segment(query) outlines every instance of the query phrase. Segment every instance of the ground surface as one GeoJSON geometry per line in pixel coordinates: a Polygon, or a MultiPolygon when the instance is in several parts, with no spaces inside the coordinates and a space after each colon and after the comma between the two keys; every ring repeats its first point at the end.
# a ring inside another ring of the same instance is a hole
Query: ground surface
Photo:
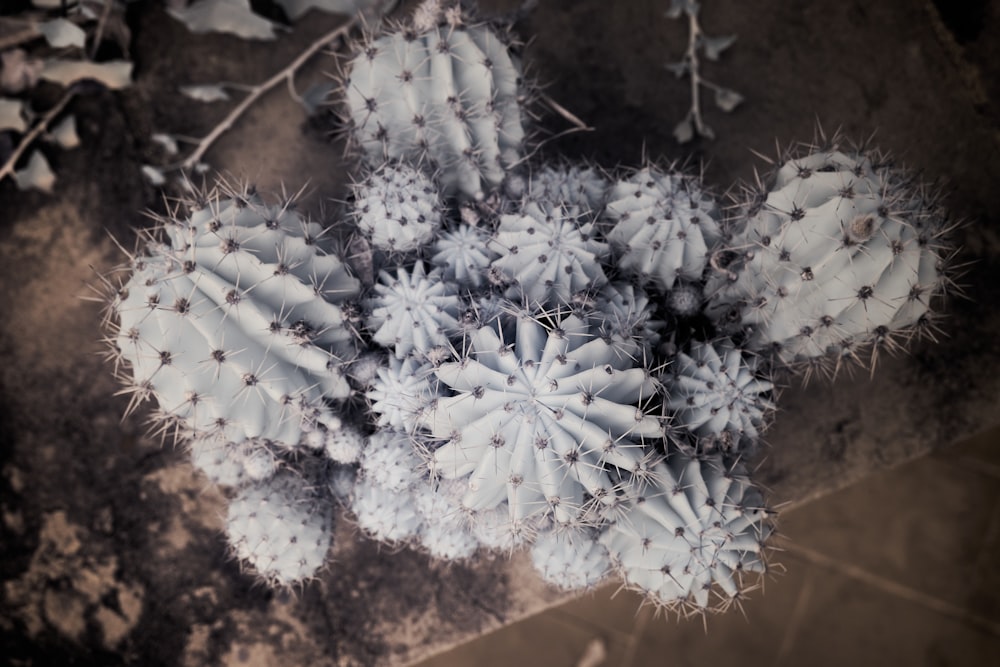
{"type": "MultiPolygon", "coordinates": [[[[440,568],[412,551],[391,552],[342,528],[332,571],[294,597],[257,587],[226,556],[218,530],[225,501],[175,452],[146,435],[141,413],[121,422],[126,403],[99,354],[100,306],[79,298],[123,257],[110,236],[131,247],[134,228],[150,224],[141,211],[163,209],[157,192],[139,174],[139,165],[166,161],[150,137],[155,131],[201,136],[230,108],[196,103],[174,93],[179,84],[263,80],[339,19],[314,13],[279,41],[262,45],[223,36],[193,36],[151,2],[140,2],[127,15],[134,34],[135,86],[120,93],[96,93],[73,102],[83,146],[51,157],[60,179],[56,194],[20,193],[8,182],[0,184],[0,369],[0,537],[0,659],[13,664],[189,665],[368,664],[404,662],[466,639],[563,599],[534,580],[521,559],[440,568]]],[[[744,94],[747,102],[731,115],[707,106],[706,117],[720,138],[681,148],[670,133],[688,107],[688,88],[660,66],[682,54],[684,26],[662,17],[665,1],[543,1],[519,29],[534,73],[549,94],[597,129],[546,143],[544,154],[593,157],[605,165],[641,163],[645,156],[704,163],[706,179],[721,189],[767,165],[751,154],[812,137],[816,122],[858,138],[877,130],[878,145],[897,154],[927,180],[945,184],[950,209],[970,222],[963,232],[964,258],[974,263],[964,281],[969,298],[948,304],[947,341],[883,363],[872,381],[864,374],[786,391],[758,479],[772,489],[775,504],[819,497],[881,468],[895,465],[995,423],[1000,400],[1000,313],[1000,205],[998,139],[997,8],[984,2],[977,18],[941,13],[930,2],[706,2],[702,16],[707,32],[739,35],[739,41],[705,75],[744,94]]],[[[252,180],[265,190],[311,183],[306,208],[333,221],[336,207],[320,205],[344,192],[345,164],[324,123],[311,122],[281,88],[254,106],[207,157],[212,166],[252,180]]],[[[323,56],[302,73],[301,90],[336,66],[323,56]]],[[[568,126],[552,114],[541,122],[551,135],[568,126]]]]}

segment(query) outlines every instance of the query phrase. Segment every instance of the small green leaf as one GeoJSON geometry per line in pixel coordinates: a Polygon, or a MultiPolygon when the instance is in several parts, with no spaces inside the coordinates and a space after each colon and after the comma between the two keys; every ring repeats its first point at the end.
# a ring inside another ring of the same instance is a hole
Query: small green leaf
{"type": "Polygon", "coordinates": [[[52,193],[56,178],[47,161],[39,150],[33,151],[25,168],[14,172],[13,176],[19,189],[26,190],[33,188],[48,193],[52,193]]]}
{"type": "Polygon", "coordinates": [[[707,58],[712,61],[717,61],[723,51],[729,48],[737,39],[737,35],[729,35],[729,36],[713,38],[714,37],[701,36],[700,43],[707,58]]]}
{"type": "Polygon", "coordinates": [[[667,63],[664,67],[675,75],[676,78],[680,78],[689,73],[690,71],[690,63],[685,60],[679,62],[671,63],[667,63]]]}
{"type": "Polygon", "coordinates": [[[745,99],[740,94],[732,90],[724,88],[720,88],[715,90],[715,103],[720,109],[726,112],[731,112],[745,99]]]}

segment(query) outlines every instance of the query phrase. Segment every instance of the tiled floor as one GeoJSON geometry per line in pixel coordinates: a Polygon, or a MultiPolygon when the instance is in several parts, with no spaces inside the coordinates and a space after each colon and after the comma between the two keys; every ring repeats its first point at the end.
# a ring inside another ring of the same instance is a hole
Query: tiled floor
{"type": "Polygon", "coordinates": [[[744,605],[745,617],[738,610],[707,618],[707,624],[655,617],[649,606],[639,611],[639,597],[611,586],[421,663],[418,667],[536,667],[617,667],[729,665],[835,666],[839,667],[1000,665],[1000,432],[999,428],[890,472],[875,473],[858,485],[781,515],[783,573],[775,576],[744,605]]]}

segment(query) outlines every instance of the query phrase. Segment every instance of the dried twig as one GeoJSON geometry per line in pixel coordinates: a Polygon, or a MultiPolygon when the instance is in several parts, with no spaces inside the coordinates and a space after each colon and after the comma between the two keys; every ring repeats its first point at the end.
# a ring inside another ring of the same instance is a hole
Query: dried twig
{"type": "Polygon", "coordinates": [[[17,147],[5,163],[0,168],[0,181],[9,176],[13,175],[15,166],[17,162],[27,149],[40,135],[46,131],[49,125],[65,108],[75,95],[77,90],[71,86],[58,102],[50,109],[46,113],[21,139],[17,147]]]}
{"type": "Polygon", "coordinates": [[[360,18],[356,17],[319,38],[303,51],[288,65],[263,83],[248,88],[246,97],[206,136],[199,140],[194,151],[180,163],[172,167],[186,170],[191,169],[198,165],[206,153],[219,138],[232,128],[236,121],[263,95],[286,80],[290,85],[296,72],[315,55],[325,47],[339,39],[343,38],[360,23],[360,18]]]}

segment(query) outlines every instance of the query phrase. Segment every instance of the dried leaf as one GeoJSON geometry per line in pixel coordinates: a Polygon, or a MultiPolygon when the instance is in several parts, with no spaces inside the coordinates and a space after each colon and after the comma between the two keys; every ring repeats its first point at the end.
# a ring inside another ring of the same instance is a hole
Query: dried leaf
{"type": "Polygon", "coordinates": [[[676,78],[680,78],[690,72],[690,63],[685,60],[679,62],[671,63],[667,63],[664,67],[675,75],[676,78]]]}
{"type": "Polygon", "coordinates": [[[50,141],[54,142],[64,149],[70,149],[78,147],[81,143],[76,129],[75,115],[67,115],[60,123],[50,130],[46,137],[50,141]]]}
{"type": "Polygon", "coordinates": [[[161,145],[169,156],[177,154],[179,150],[177,142],[172,135],[164,133],[155,133],[151,136],[151,140],[161,145]]]}
{"type": "Polygon", "coordinates": [[[353,15],[359,12],[372,10],[376,13],[388,13],[396,3],[396,0],[275,0],[275,2],[283,8],[287,17],[292,21],[296,21],[312,9],[330,13],[353,15]]]}
{"type": "Polygon", "coordinates": [[[694,127],[690,117],[688,116],[676,125],[673,131],[673,135],[678,142],[682,144],[691,141],[694,136],[694,127]]]}
{"type": "Polygon", "coordinates": [[[158,187],[164,185],[166,182],[166,178],[161,170],[155,167],[148,165],[143,165],[141,168],[141,172],[145,178],[149,181],[151,185],[158,187]]]}
{"type": "Polygon", "coordinates": [[[74,47],[85,48],[86,34],[82,29],[73,23],[63,18],[58,18],[53,20],[41,23],[37,25],[38,30],[42,33],[50,45],[55,48],[74,47]]]}
{"type": "Polygon", "coordinates": [[[274,23],[252,12],[248,0],[202,0],[185,8],[167,10],[171,16],[185,24],[192,33],[198,34],[210,32],[219,32],[232,34],[245,39],[271,40],[275,38],[274,23]]]}
{"type": "Polygon", "coordinates": [[[48,193],[52,193],[56,178],[47,161],[40,151],[34,150],[31,155],[27,166],[23,169],[14,172],[13,176],[19,189],[26,190],[33,188],[48,193]]]}
{"type": "Polygon", "coordinates": [[[110,89],[115,90],[125,88],[131,84],[132,63],[124,60],[110,61],[99,63],[75,60],[52,59],[45,61],[44,66],[40,73],[41,78],[66,86],[82,80],[95,80],[110,89]]]}
{"type": "Polygon", "coordinates": [[[723,51],[730,47],[737,39],[736,34],[723,37],[713,37],[701,36],[700,42],[706,57],[712,61],[717,61],[723,51]]]}
{"type": "Polygon", "coordinates": [[[212,102],[224,100],[228,100],[229,96],[221,84],[205,84],[201,85],[197,85],[181,86],[179,90],[184,95],[192,99],[203,102],[212,102]]]}
{"type": "Polygon", "coordinates": [[[24,132],[28,129],[24,116],[24,104],[21,100],[5,98],[0,98],[0,131],[9,130],[13,130],[19,132],[24,132]]]}
{"type": "Polygon", "coordinates": [[[36,85],[43,66],[42,61],[36,58],[28,57],[26,52],[22,49],[12,49],[0,53],[0,91],[12,93],[19,93],[36,85]]]}
{"type": "Polygon", "coordinates": [[[718,88],[715,92],[715,104],[721,109],[726,112],[731,112],[744,100],[743,96],[733,90],[724,88],[718,88]]]}
{"type": "Polygon", "coordinates": [[[698,134],[701,136],[711,140],[714,140],[716,137],[714,130],[703,122],[698,130],[698,134]]]}

